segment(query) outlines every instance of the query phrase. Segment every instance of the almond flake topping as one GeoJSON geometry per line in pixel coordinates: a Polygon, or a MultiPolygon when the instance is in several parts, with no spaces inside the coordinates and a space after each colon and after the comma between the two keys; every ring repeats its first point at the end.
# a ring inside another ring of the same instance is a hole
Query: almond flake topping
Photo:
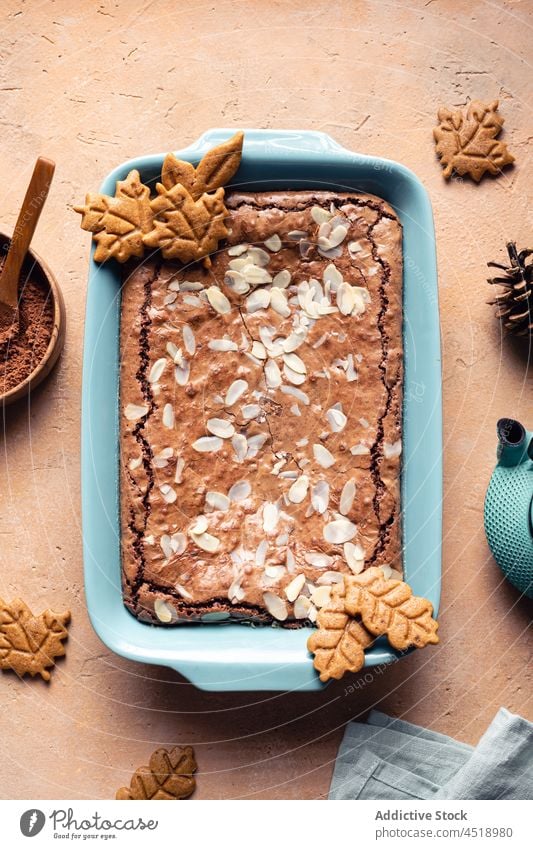
{"type": "Polygon", "coordinates": [[[348,542],[346,542],[343,547],[344,555],[346,561],[349,567],[354,574],[358,574],[364,570],[364,564],[365,552],[360,544],[355,544],[348,542]]]}
{"type": "Polygon", "coordinates": [[[263,529],[267,534],[271,534],[275,533],[278,525],[279,517],[279,510],[276,504],[271,502],[265,502],[263,510],[263,529]]]}
{"type": "Polygon", "coordinates": [[[313,445],[313,453],[316,461],[324,468],[328,468],[332,466],[335,462],[335,458],[323,444],[318,443],[313,445]]]}
{"type": "Polygon", "coordinates": [[[347,519],[337,519],[325,525],[323,531],[324,539],[331,544],[339,545],[350,541],[357,533],[357,526],[355,525],[347,519]]]}
{"type": "Polygon", "coordinates": [[[313,608],[310,599],[305,596],[299,596],[294,603],[294,615],[296,619],[304,619],[309,618],[310,609],[313,608]]]}
{"type": "Polygon", "coordinates": [[[293,503],[301,503],[305,498],[307,494],[309,483],[309,478],[305,475],[301,475],[290,488],[288,492],[288,498],[293,503]]]}
{"type": "Polygon", "coordinates": [[[266,608],[273,618],[279,621],[285,621],[288,616],[288,610],[286,602],[281,598],[275,594],[269,591],[263,593],[263,600],[266,608]]]}
{"type": "Polygon", "coordinates": [[[202,515],[197,516],[194,522],[189,529],[189,533],[196,535],[202,534],[207,531],[208,525],[208,521],[205,515],[201,514],[202,515]]]}
{"type": "Polygon", "coordinates": [[[216,312],[223,315],[229,313],[231,309],[231,305],[229,300],[217,286],[211,286],[205,290],[209,303],[216,312]]]}
{"type": "Polygon", "coordinates": [[[304,573],[299,573],[285,588],[285,594],[289,602],[294,602],[301,592],[304,586],[306,578],[304,573]]]}
{"type": "Polygon", "coordinates": [[[149,374],[148,379],[151,384],[158,382],[162,375],[166,366],[167,362],[166,358],[160,358],[153,364],[150,370],[149,374]]]}
{"type": "Polygon", "coordinates": [[[228,339],[216,339],[208,341],[208,346],[209,350],[225,352],[234,351],[238,351],[238,347],[236,343],[228,339]]]}
{"type": "Polygon", "coordinates": [[[248,388],[248,382],[242,379],[236,379],[230,386],[227,392],[225,400],[225,406],[230,407],[234,405],[248,388]]]}
{"type": "Polygon", "coordinates": [[[173,407],[170,403],[166,403],[163,409],[162,418],[162,422],[165,427],[171,429],[174,427],[175,419],[173,407]]]}
{"type": "Polygon", "coordinates": [[[212,535],[208,533],[204,533],[200,534],[194,534],[193,539],[197,546],[203,550],[210,553],[215,553],[218,549],[220,544],[220,540],[212,535]]]}
{"type": "Polygon", "coordinates": [[[174,489],[169,485],[165,483],[159,486],[159,489],[162,495],[165,502],[170,504],[175,502],[177,498],[177,495],[174,489]]]}
{"type": "Polygon", "coordinates": [[[124,415],[128,421],[137,421],[146,416],[149,411],[149,407],[145,405],[127,404],[124,410],[124,415]]]}
{"type": "Polygon", "coordinates": [[[223,445],[223,439],[214,435],[210,437],[202,437],[193,442],[192,445],[193,449],[201,453],[217,452],[223,445]]]}
{"type": "Polygon", "coordinates": [[[267,359],[267,352],[265,347],[262,342],[256,340],[252,344],[251,352],[253,356],[260,360],[267,359]]]}
{"type": "Polygon", "coordinates": [[[401,439],[392,444],[387,442],[383,442],[383,451],[385,459],[393,459],[399,457],[401,454],[401,450],[402,446],[401,439]]]}
{"type": "Polygon", "coordinates": [[[248,480],[241,480],[233,484],[228,493],[229,498],[231,501],[238,502],[245,500],[251,493],[251,486],[248,480]]]}
{"type": "Polygon", "coordinates": [[[207,430],[213,435],[224,439],[232,437],[235,431],[235,429],[232,423],[224,419],[218,418],[212,418],[207,421],[206,426],[207,430]]]}
{"type": "Polygon", "coordinates": [[[271,298],[271,292],[267,289],[256,289],[246,298],[246,308],[248,313],[253,313],[260,310],[268,308],[271,298]]]}
{"type": "Polygon", "coordinates": [[[227,252],[229,256],[235,257],[239,256],[247,251],[249,247],[248,244],[238,244],[240,245],[235,245],[229,248],[227,252]]]}
{"type": "Polygon", "coordinates": [[[271,306],[274,311],[283,317],[287,317],[291,315],[291,310],[288,304],[287,297],[282,289],[275,287],[271,289],[271,306]]]}
{"type": "Polygon", "coordinates": [[[260,567],[264,565],[268,548],[268,541],[264,538],[259,544],[256,550],[255,555],[255,564],[260,567]]]}
{"type": "Polygon", "coordinates": [[[317,513],[322,514],[328,509],[329,501],[329,486],[328,482],[323,480],[317,482],[313,488],[311,496],[311,502],[314,509],[317,513]]]}
{"type": "Polygon", "coordinates": [[[190,364],[184,358],[181,363],[175,366],[174,372],[176,383],[181,386],[185,386],[189,380],[190,372],[190,364]]]}
{"type": "Polygon", "coordinates": [[[246,457],[248,449],[247,437],[243,434],[237,433],[232,437],[232,446],[235,452],[238,461],[242,463],[246,457]]]}
{"type": "Polygon", "coordinates": [[[196,342],[195,335],[191,327],[188,324],[184,324],[182,332],[185,349],[190,356],[194,356],[196,349],[196,342]]]}
{"type": "Polygon", "coordinates": [[[167,624],[172,622],[174,612],[172,607],[163,600],[158,598],[154,603],[154,611],[158,619],[163,623],[167,624]]]}
{"type": "Polygon", "coordinates": [[[305,375],[307,371],[305,364],[301,359],[301,358],[294,353],[283,353],[283,360],[287,367],[298,374],[305,375]]]}
{"type": "Polygon", "coordinates": [[[355,481],[352,479],[346,482],[342,490],[339,503],[339,510],[341,514],[346,515],[349,513],[353,505],[356,490],[355,481]]]}
{"type": "Polygon", "coordinates": [[[351,447],[350,451],[352,455],[356,456],[369,454],[370,450],[368,446],[364,445],[362,442],[351,447]]]}
{"type": "Polygon", "coordinates": [[[265,368],[265,376],[268,388],[277,388],[281,385],[282,381],[281,373],[277,364],[273,359],[268,359],[265,368]]]}
{"type": "Polygon", "coordinates": [[[307,551],[304,556],[304,560],[310,565],[316,568],[323,569],[327,568],[333,564],[334,559],[328,555],[324,554],[323,552],[313,551],[307,551]]]}
{"type": "Polygon", "coordinates": [[[264,241],[264,245],[273,252],[277,252],[281,249],[282,245],[281,239],[278,234],[275,234],[270,237],[264,241]]]}
{"type": "Polygon", "coordinates": [[[332,431],[336,433],[341,432],[347,424],[347,418],[345,414],[340,410],[335,408],[331,408],[327,411],[326,416],[329,425],[332,431]]]}
{"type": "Polygon", "coordinates": [[[290,285],[291,278],[291,274],[288,270],[284,269],[276,274],[273,279],[272,283],[273,287],[284,289],[290,285]]]}
{"type": "Polygon", "coordinates": [[[324,607],[330,602],[331,596],[331,586],[321,586],[316,588],[315,588],[311,594],[310,600],[315,607],[320,608],[324,607]]]}
{"type": "Polygon", "coordinates": [[[230,499],[223,493],[215,491],[208,491],[206,494],[206,504],[213,509],[218,510],[225,512],[229,509],[230,505],[230,499]]]}
{"type": "Polygon", "coordinates": [[[241,412],[243,416],[246,420],[251,420],[257,418],[261,413],[261,407],[256,404],[248,404],[241,407],[241,412]]]}
{"type": "Polygon", "coordinates": [[[280,388],[282,393],[289,395],[295,398],[305,405],[309,405],[310,401],[309,397],[306,393],[299,389],[293,386],[283,385],[280,388]]]}

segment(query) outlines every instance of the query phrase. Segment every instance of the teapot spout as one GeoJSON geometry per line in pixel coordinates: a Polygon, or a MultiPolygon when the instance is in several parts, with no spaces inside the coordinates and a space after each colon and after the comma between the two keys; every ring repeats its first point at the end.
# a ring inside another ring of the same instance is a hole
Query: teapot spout
{"type": "Polygon", "coordinates": [[[522,424],[515,420],[508,418],[502,418],[497,423],[497,433],[499,442],[498,449],[498,460],[500,465],[508,467],[516,466],[529,459],[533,459],[533,434],[525,429],[522,424]]]}

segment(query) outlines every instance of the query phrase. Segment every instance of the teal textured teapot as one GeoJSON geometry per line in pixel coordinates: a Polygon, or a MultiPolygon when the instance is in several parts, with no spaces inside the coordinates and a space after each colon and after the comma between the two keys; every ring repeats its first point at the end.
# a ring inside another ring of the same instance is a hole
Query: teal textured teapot
{"type": "Polygon", "coordinates": [[[485,532],[489,546],[496,561],[506,578],[522,593],[533,599],[533,433],[528,431],[516,420],[505,418],[497,422],[498,448],[497,453],[498,461],[491,478],[485,498],[484,515],[485,532]]]}

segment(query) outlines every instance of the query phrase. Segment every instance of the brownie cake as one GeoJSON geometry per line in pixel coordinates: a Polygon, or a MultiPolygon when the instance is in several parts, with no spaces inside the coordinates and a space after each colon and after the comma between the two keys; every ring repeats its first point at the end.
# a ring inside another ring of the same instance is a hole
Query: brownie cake
{"type": "Polygon", "coordinates": [[[316,610],[327,602],[331,586],[345,574],[380,564],[401,571],[400,494],[402,355],[401,226],[393,210],[381,199],[367,195],[290,191],[227,195],[230,238],[211,259],[210,267],[150,261],[128,271],[123,289],[121,323],[121,506],[123,589],[126,606],[141,620],[158,623],[235,620],[292,625],[316,620],[316,610]]]}

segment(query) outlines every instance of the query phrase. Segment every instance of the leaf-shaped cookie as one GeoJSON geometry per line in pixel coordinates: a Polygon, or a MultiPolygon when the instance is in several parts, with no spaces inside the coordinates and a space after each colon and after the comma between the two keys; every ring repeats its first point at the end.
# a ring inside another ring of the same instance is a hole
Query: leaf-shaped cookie
{"type": "Polygon", "coordinates": [[[495,175],[499,174],[502,168],[514,162],[514,157],[509,153],[506,144],[496,139],[503,126],[504,118],[497,112],[498,100],[487,105],[478,101],[469,102],[468,106],[453,112],[444,107],[438,110],[439,125],[433,131],[437,153],[444,168],[443,175],[447,180],[454,170],[459,175],[469,174],[477,183],[486,172],[495,175]]]}
{"type": "Polygon", "coordinates": [[[65,649],[62,642],[68,635],[66,626],[70,620],[70,611],[55,613],[48,609],[38,616],[34,616],[28,606],[21,599],[15,599],[9,604],[0,598],[0,668],[5,670],[10,669],[22,678],[26,673],[33,677],[39,674],[46,681],[50,680],[49,668],[54,666],[55,658],[65,654],[65,649]]]}
{"type": "Polygon", "coordinates": [[[344,610],[344,599],[337,597],[319,611],[317,618],[318,629],[311,634],[307,642],[307,649],[314,654],[314,666],[319,672],[321,681],[326,682],[332,678],[339,679],[347,672],[358,672],[365,664],[364,649],[371,645],[373,638],[360,621],[350,618],[344,610]]]}
{"type": "Polygon", "coordinates": [[[116,794],[116,800],[177,800],[189,797],[195,791],[196,783],[193,775],[197,768],[193,747],[186,747],[175,747],[169,750],[162,748],[157,749],[152,755],[148,766],[139,767],[133,775],[129,787],[121,787],[116,794]]]}
{"type": "Polygon", "coordinates": [[[238,132],[226,142],[217,146],[206,153],[196,168],[188,162],[179,160],[172,154],[167,155],[163,164],[161,178],[163,184],[168,191],[178,184],[183,185],[195,200],[206,192],[211,192],[229,183],[238,169],[241,159],[244,133],[238,132]]]}
{"type": "Polygon", "coordinates": [[[103,262],[112,257],[123,263],[132,256],[139,257],[143,256],[143,235],[151,230],[153,216],[150,204],[150,189],[140,181],[140,176],[138,170],[131,170],[124,181],[117,181],[114,197],[96,194],[87,194],[85,206],[74,206],[74,210],[82,215],[81,228],[94,233],[93,238],[97,245],[94,257],[96,262],[103,262]]]}
{"type": "Polygon", "coordinates": [[[221,187],[213,194],[205,194],[195,201],[183,185],[177,184],[168,190],[161,184],[157,184],[157,197],[150,202],[154,216],[153,229],[143,237],[144,244],[152,248],[160,248],[165,259],[178,259],[185,263],[201,259],[216,249],[219,241],[229,235],[224,220],[229,213],[224,204],[224,191],[221,187]]]}
{"type": "Polygon", "coordinates": [[[365,626],[375,636],[386,634],[391,645],[398,650],[404,650],[412,646],[421,648],[428,644],[436,644],[440,641],[437,635],[438,623],[432,618],[433,608],[430,602],[426,599],[414,596],[409,585],[403,581],[384,578],[381,568],[373,567],[358,575],[344,576],[344,582],[333,588],[332,596],[344,601],[344,610],[352,617],[360,615],[365,626]]]}

